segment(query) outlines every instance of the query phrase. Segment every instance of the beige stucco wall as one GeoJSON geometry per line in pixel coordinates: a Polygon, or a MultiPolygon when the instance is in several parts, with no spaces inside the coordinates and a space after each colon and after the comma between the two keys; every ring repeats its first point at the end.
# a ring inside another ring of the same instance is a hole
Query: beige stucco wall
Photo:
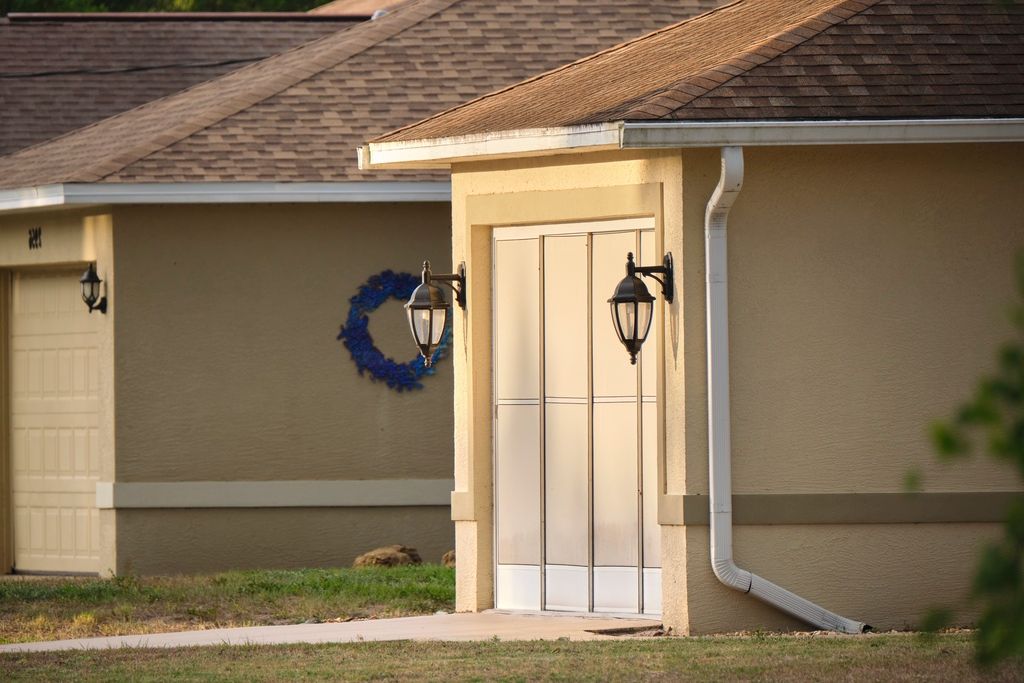
{"type": "MultiPolygon", "coordinates": [[[[85,270],[87,262],[96,262],[99,276],[106,282],[108,299],[112,300],[115,280],[112,214],[102,209],[85,210],[51,210],[43,212],[20,212],[0,216],[0,269],[4,269],[0,305],[0,333],[3,339],[0,373],[3,377],[0,426],[7,434],[9,408],[8,355],[10,292],[10,272],[27,269],[62,270],[85,270]],[[41,247],[29,249],[29,230],[41,227],[41,247]]],[[[114,477],[115,457],[113,433],[115,420],[113,366],[115,313],[111,310],[100,327],[98,341],[99,361],[106,370],[99,373],[99,448],[101,477],[105,479],[114,477]]],[[[12,533],[10,515],[10,484],[7,477],[10,467],[7,450],[9,440],[5,436],[0,455],[0,507],[4,512],[0,525],[0,572],[9,571],[13,560],[12,533]]],[[[109,567],[116,563],[115,548],[116,520],[112,511],[100,510],[100,566],[109,567]]]]}
{"type": "MultiPolygon", "coordinates": [[[[81,267],[96,260],[109,300],[101,344],[103,481],[117,485],[179,483],[182,489],[162,489],[160,501],[135,501],[131,507],[101,506],[104,570],[157,573],[251,567],[346,565],[361,552],[385,543],[417,546],[426,560],[436,562],[453,544],[453,527],[444,497],[422,493],[424,479],[432,491],[452,478],[451,361],[442,361],[420,391],[399,393],[360,375],[337,334],[348,313],[349,300],[368,277],[386,269],[417,273],[425,257],[441,272],[450,266],[449,208],[446,203],[398,204],[135,206],[90,210],[51,209],[0,216],[0,269],[81,267]],[[296,480],[321,482],[374,480],[404,499],[373,507],[340,498],[308,507],[293,493],[276,507],[240,507],[229,491],[215,506],[188,509],[174,503],[175,492],[195,496],[197,482],[254,481],[289,483],[296,480]],[[43,248],[28,250],[28,229],[43,228],[43,248]]],[[[373,314],[369,327],[379,349],[402,362],[416,356],[400,301],[390,300],[373,314]]],[[[10,528],[5,514],[0,535],[0,562],[10,567],[10,528]]],[[[0,504],[9,504],[9,485],[0,477],[0,504]]]]}
{"type": "MultiPolygon", "coordinates": [[[[418,273],[423,258],[430,258],[439,272],[449,268],[448,204],[415,204],[144,206],[115,208],[114,221],[119,260],[117,310],[117,482],[450,479],[452,467],[451,362],[441,362],[422,390],[400,393],[360,375],[337,334],[359,285],[385,269],[418,273]]],[[[454,540],[444,507],[347,508],[342,500],[334,508],[168,510],[118,509],[118,567],[148,572],[208,570],[240,566],[293,566],[350,563],[356,554],[381,544],[402,543],[420,548],[428,561],[437,561],[454,540]]],[[[379,349],[401,362],[416,356],[400,301],[391,300],[371,315],[370,330],[379,349]]]]}
{"type": "Polygon", "coordinates": [[[404,543],[416,547],[425,562],[439,563],[444,552],[453,547],[449,507],[386,507],[142,510],[123,510],[118,512],[118,573],[158,574],[185,569],[190,572],[218,571],[230,568],[292,568],[349,566],[356,555],[383,544],[404,543]]]}
{"type": "MultiPolygon", "coordinates": [[[[927,424],[948,414],[992,363],[997,344],[1012,333],[1004,315],[1013,298],[1012,254],[1024,241],[1024,202],[1019,173],[1020,145],[964,145],[770,149],[746,150],[746,183],[729,220],[730,330],[734,489],[740,495],[836,494],[831,517],[852,499],[837,494],[891,493],[892,523],[751,524],[736,528],[735,555],[743,566],[829,607],[882,628],[908,626],[936,603],[962,604],[979,543],[998,532],[994,523],[902,524],[912,506],[899,498],[907,471],[918,470],[923,476],[925,502],[938,509],[958,493],[1020,489],[1011,471],[980,458],[950,466],[938,463],[927,440],[927,424]]],[[[492,604],[490,342],[490,226],[548,213],[551,221],[617,217],[615,210],[578,200],[587,189],[656,183],[662,192],[657,225],[663,248],[674,252],[681,295],[666,311],[664,331],[662,519],[664,621],[682,632],[795,627],[797,623],[718,583],[708,567],[708,527],[683,521],[683,503],[707,494],[706,364],[704,330],[704,208],[719,175],[718,149],[680,152],[622,152],[456,165],[453,171],[453,254],[470,263],[472,305],[456,327],[468,355],[456,355],[456,494],[452,498],[459,552],[458,607],[468,611],[492,604]],[[482,221],[473,217],[485,204],[493,215],[482,221]]]]}
{"type": "MultiPolygon", "coordinates": [[[[928,491],[1012,490],[1020,487],[1008,470],[983,457],[949,468],[936,459],[926,429],[970,394],[983,370],[994,368],[996,350],[1013,332],[1007,313],[1015,298],[1013,256],[1024,243],[1024,194],[1018,158],[1024,147],[1011,145],[879,146],[745,150],[745,183],[729,219],[729,280],[731,387],[735,493],[792,492],[901,491],[907,468],[920,468],[928,491]]],[[[695,151],[684,154],[687,207],[685,240],[695,247],[703,244],[703,208],[717,178],[718,152],[695,151]]],[[[699,449],[687,449],[687,492],[702,492],[707,470],[699,449]]],[[[686,306],[704,319],[703,287],[688,280],[686,306]]],[[[690,260],[685,264],[690,272],[704,268],[690,260]]],[[[686,396],[700,395],[696,382],[686,396]]]]}
{"type": "MultiPolygon", "coordinates": [[[[922,473],[925,492],[1019,491],[1021,483],[1011,470],[983,457],[950,465],[939,462],[926,436],[929,423],[947,416],[971,393],[981,373],[993,367],[996,347],[1013,333],[1006,314],[1015,297],[1012,256],[1024,243],[1024,202],[1019,171],[1020,145],[939,145],[745,150],[745,183],[729,219],[729,280],[733,485],[735,494],[900,492],[908,470],[922,473]]],[[[734,544],[740,565],[834,609],[884,629],[914,624],[932,605],[963,603],[979,542],[998,532],[992,524],[739,527],[734,544]]],[[[706,528],[694,527],[687,533],[690,632],[795,625],[772,611],[752,608],[748,599],[722,587],[706,568],[706,528]]],[[[703,339],[690,334],[687,349],[685,493],[707,492],[706,425],[703,339]]],[[[684,241],[691,256],[703,242],[703,209],[719,173],[717,149],[684,152],[684,241]]],[[[704,317],[703,265],[694,257],[684,267],[687,330],[704,317]]]]}
{"type": "MultiPolygon", "coordinates": [[[[359,285],[384,269],[418,273],[423,258],[431,258],[439,272],[449,267],[447,204],[389,205],[353,204],[305,206],[287,205],[117,208],[114,229],[119,253],[117,392],[118,481],[196,481],[244,479],[386,479],[451,477],[451,362],[439,362],[436,376],[425,378],[423,390],[400,393],[360,375],[337,334],[359,285]]],[[[379,347],[403,362],[416,356],[400,301],[392,300],[371,315],[370,329],[379,347]]]]}

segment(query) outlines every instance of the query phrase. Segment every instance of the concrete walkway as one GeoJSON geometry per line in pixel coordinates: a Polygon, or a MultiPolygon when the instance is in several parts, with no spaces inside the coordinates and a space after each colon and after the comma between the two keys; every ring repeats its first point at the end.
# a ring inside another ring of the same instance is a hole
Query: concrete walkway
{"type": "Polygon", "coordinates": [[[51,651],[75,649],[148,648],[216,645],[310,643],[410,640],[473,641],[497,638],[501,640],[552,640],[566,638],[573,640],[595,640],[615,637],[594,632],[612,629],[654,628],[661,622],[648,619],[539,614],[485,612],[470,614],[440,614],[427,616],[331,623],[216,629],[130,636],[105,637],[0,645],[0,652],[51,651]]]}

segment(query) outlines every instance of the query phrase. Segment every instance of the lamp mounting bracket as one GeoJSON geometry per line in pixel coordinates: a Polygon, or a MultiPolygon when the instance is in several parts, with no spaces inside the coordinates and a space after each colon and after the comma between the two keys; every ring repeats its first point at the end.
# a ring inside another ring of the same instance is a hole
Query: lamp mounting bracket
{"type": "Polygon", "coordinates": [[[462,309],[466,310],[466,269],[465,262],[461,262],[458,267],[456,273],[452,274],[434,274],[429,269],[429,262],[425,262],[424,267],[424,282],[438,282],[450,288],[455,294],[456,301],[462,309]]]}
{"type": "Polygon", "coordinates": [[[674,273],[673,260],[671,252],[667,252],[663,258],[662,265],[658,266],[637,266],[633,264],[633,254],[629,252],[627,263],[627,272],[633,273],[652,278],[660,284],[664,298],[667,303],[672,303],[674,298],[674,273]],[[657,277],[656,274],[662,274],[664,278],[657,277]]]}

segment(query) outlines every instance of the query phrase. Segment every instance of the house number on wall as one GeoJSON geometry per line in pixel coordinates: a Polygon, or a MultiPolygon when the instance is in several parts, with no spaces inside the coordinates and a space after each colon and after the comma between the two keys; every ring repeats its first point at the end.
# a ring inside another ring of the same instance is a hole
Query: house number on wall
{"type": "Polygon", "coordinates": [[[28,230],[28,245],[30,250],[38,249],[42,247],[42,227],[35,227],[28,230]]]}

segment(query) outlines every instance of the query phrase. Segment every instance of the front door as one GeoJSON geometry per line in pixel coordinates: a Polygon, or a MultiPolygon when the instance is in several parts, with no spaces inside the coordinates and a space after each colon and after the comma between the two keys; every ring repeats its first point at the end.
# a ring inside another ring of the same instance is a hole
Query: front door
{"type": "Polygon", "coordinates": [[[494,312],[496,607],[510,609],[658,614],[660,610],[660,537],[656,519],[658,433],[656,364],[658,319],[635,367],[614,333],[607,300],[624,274],[627,252],[637,253],[642,264],[655,262],[653,218],[494,229],[494,312]]]}

